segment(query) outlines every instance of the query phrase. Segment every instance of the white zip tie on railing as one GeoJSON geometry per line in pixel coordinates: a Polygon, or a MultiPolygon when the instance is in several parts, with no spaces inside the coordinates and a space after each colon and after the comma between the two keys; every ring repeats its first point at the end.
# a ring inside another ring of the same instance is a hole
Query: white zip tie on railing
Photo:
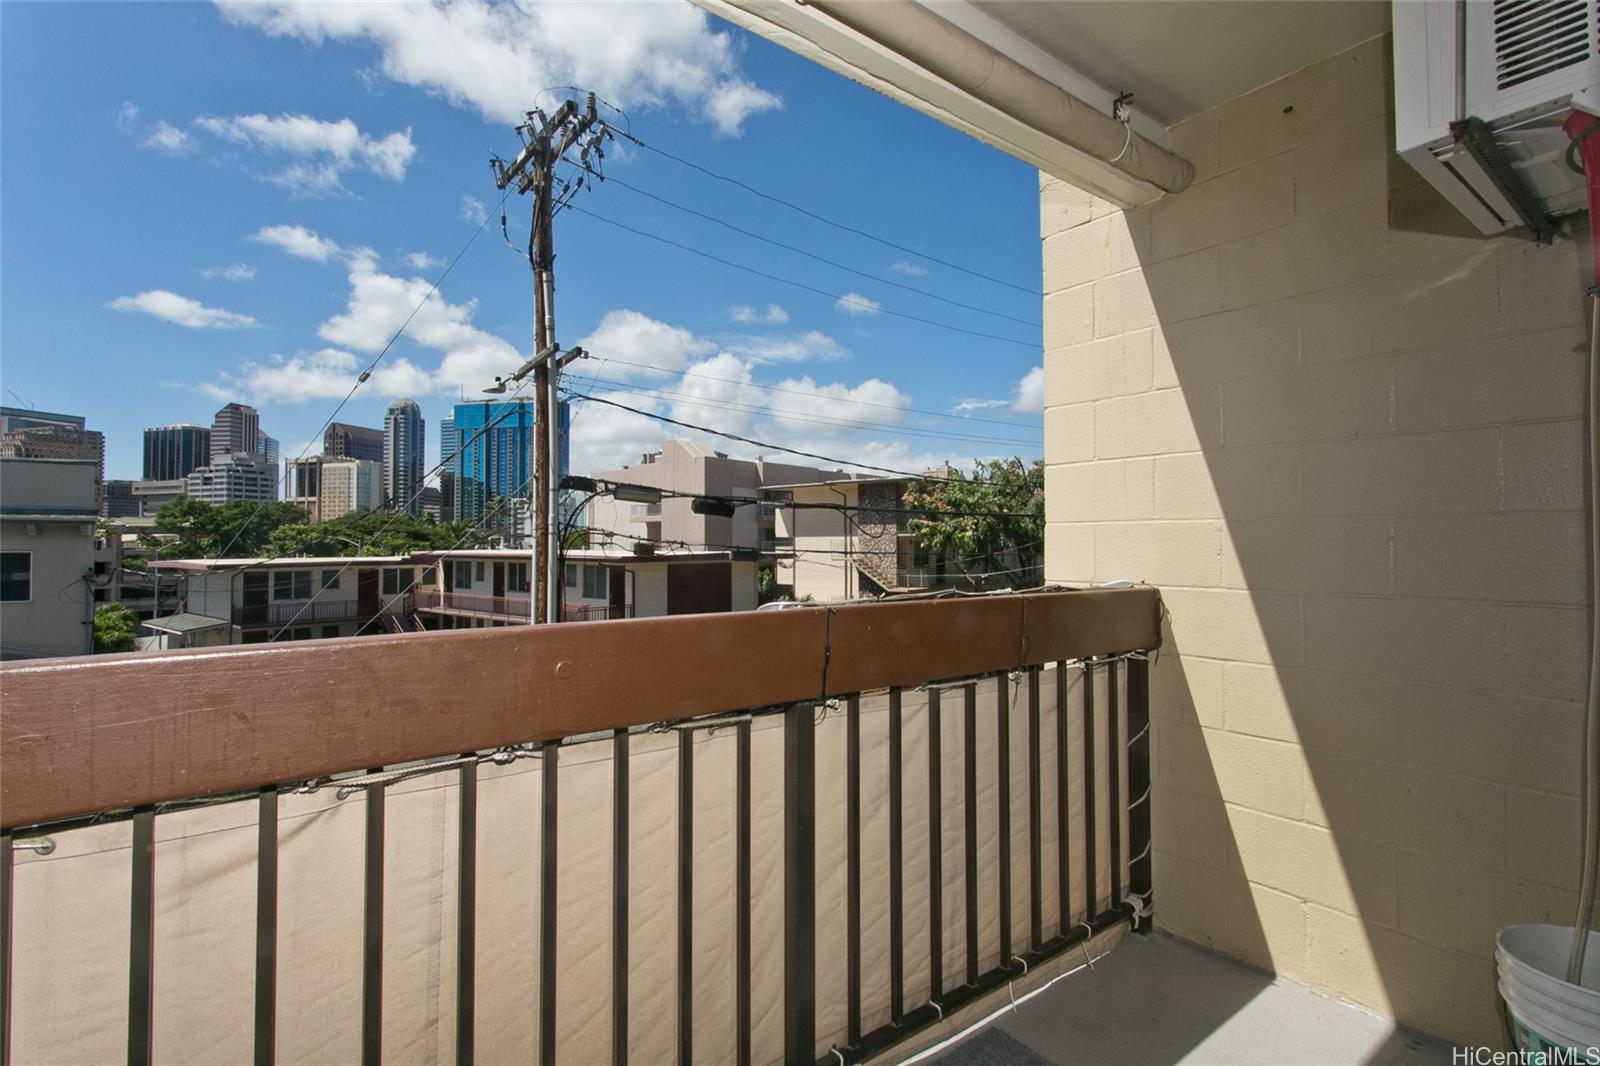
{"type": "Polygon", "coordinates": [[[834,1045],[829,1048],[830,1053],[837,1057],[841,1065],[842,1066],[848,1066],[846,1058],[836,1045],[834,1045]]]}
{"type": "Polygon", "coordinates": [[[1128,804],[1129,811],[1148,800],[1150,797],[1153,786],[1151,788],[1147,788],[1142,795],[1128,804]]]}
{"type": "Polygon", "coordinates": [[[1141,861],[1150,854],[1151,848],[1151,844],[1147,843],[1144,849],[1137,855],[1128,860],[1130,866],[1134,863],[1141,861]]]}
{"type": "Polygon", "coordinates": [[[369,786],[390,784],[471,764],[493,763],[497,765],[507,765],[519,759],[533,757],[541,752],[519,747],[499,749],[489,754],[460,756],[415,766],[360,775],[335,781],[330,779],[313,779],[291,790],[295,794],[312,794],[326,787],[336,786],[335,798],[342,801],[369,786]]]}
{"type": "MultiPolygon", "coordinates": [[[[939,1054],[1010,1010],[1020,1016],[1020,1005],[1041,994],[1058,982],[1087,969],[1094,971],[1093,962],[1109,953],[1094,957],[1089,956],[1085,942],[1086,964],[1060,973],[1018,999],[1012,990],[1009,1004],[974,1022],[941,1041],[904,1060],[902,1066],[924,1061],[939,1054]]],[[[1008,981],[1008,991],[1012,987],[1008,981]]]]}
{"type": "Polygon", "coordinates": [[[1149,732],[1149,723],[1147,722],[1143,728],[1126,742],[1125,748],[1131,748],[1133,744],[1144,737],[1149,732]]]}

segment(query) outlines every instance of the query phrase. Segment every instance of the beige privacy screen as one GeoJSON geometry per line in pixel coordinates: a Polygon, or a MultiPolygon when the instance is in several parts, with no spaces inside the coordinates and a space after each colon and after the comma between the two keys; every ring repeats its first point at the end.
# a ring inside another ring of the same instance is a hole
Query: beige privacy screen
{"type": "MultiPolygon", "coordinates": [[[[54,854],[16,853],[13,1055],[17,1063],[101,1063],[126,1057],[131,826],[121,822],[57,833],[54,854]]],[[[161,1063],[245,1062],[251,1058],[255,953],[257,805],[235,802],[156,817],[153,1051],[161,1063]]],[[[326,788],[280,797],[277,1050],[280,1063],[338,1063],[360,1061],[365,795],[339,800],[326,788]]],[[[388,787],[385,812],[383,1051],[387,1063],[453,1062],[456,1018],[457,771],[449,770],[388,787]]],[[[529,1062],[537,1059],[540,762],[479,768],[477,837],[476,1044],[480,1063],[529,1062]]],[[[606,740],[563,747],[559,758],[558,1059],[563,1063],[605,1063],[611,1059],[612,743],[606,740]]],[[[629,763],[629,1052],[636,1063],[673,1062],[677,1053],[679,733],[635,733],[629,763]]],[[[928,693],[908,689],[903,696],[904,951],[907,1009],[929,999],[929,921],[942,923],[945,981],[952,987],[965,979],[965,691],[941,690],[942,912],[929,916],[928,693]]],[[[693,1050],[697,1064],[735,1061],[735,730],[693,730],[693,1050]]],[[[982,972],[1000,962],[997,715],[1002,701],[1009,715],[1012,921],[1016,948],[1026,948],[1030,932],[1028,677],[976,684],[978,930],[982,972]]],[[[1067,669],[1068,752],[1057,751],[1057,669],[1040,672],[1042,914],[1045,938],[1058,931],[1057,775],[1066,767],[1072,921],[1110,905],[1107,679],[1097,670],[1095,749],[1098,897],[1092,909],[1084,898],[1083,674],[1067,669]]],[[[782,717],[757,717],[752,725],[751,827],[753,1059],[766,1063],[782,1058],[784,765],[782,717]]],[[[843,1040],[846,1021],[846,711],[841,703],[816,707],[816,888],[818,1053],[843,1040]]],[[[860,699],[863,1028],[869,1031],[889,1018],[888,697],[880,692],[860,699]]],[[[1116,805],[1126,842],[1126,795],[1116,805]]]]}

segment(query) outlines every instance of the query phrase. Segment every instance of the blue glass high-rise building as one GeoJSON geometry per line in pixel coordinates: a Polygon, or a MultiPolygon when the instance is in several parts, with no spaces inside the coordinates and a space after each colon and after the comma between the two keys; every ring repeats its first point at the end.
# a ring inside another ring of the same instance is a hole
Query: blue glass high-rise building
{"type": "MultiPolygon", "coordinates": [[[[500,517],[493,525],[508,536],[516,536],[527,508],[525,502],[520,509],[514,501],[527,501],[534,488],[535,404],[531,398],[508,401],[480,401],[457,403],[442,433],[441,452],[445,471],[454,476],[454,518],[478,523],[492,507],[500,517]],[[506,502],[493,506],[496,498],[506,502]]],[[[568,472],[567,430],[570,423],[569,405],[561,403],[559,411],[562,444],[560,476],[568,472]]]]}

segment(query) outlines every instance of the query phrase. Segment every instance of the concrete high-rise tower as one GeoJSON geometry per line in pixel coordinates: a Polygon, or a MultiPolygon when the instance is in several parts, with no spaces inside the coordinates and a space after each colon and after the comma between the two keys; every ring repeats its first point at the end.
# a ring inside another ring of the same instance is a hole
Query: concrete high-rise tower
{"type": "Polygon", "coordinates": [[[255,408],[239,403],[228,403],[216,413],[211,430],[210,439],[209,458],[214,464],[233,454],[256,454],[258,445],[259,415],[255,408]]]}
{"type": "Polygon", "coordinates": [[[385,415],[383,464],[383,493],[385,508],[416,514],[420,512],[420,491],[423,486],[425,443],[425,425],[419,406],[411,399],[397,399],[390,404],[385,415]]]}

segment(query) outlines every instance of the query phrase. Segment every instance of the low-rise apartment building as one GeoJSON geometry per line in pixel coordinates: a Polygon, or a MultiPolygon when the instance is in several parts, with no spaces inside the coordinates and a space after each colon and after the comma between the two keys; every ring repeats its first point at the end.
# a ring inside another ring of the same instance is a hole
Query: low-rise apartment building
{"type": "MultiPolygon", "coordinates": [[[[829,601],[944,588],[975,590],[1037,587],[1042,581],[1042,567],[1012,550],[998,561],[969,559],[929,550],[919,544],[903,497],[914,479],[903,477],[845,477],[774,487],[763,492],[763,506],[773,509],[776,545],[775,583],[785,596],[800,600],[829,601]]],[[[1032,560],[1040,558],[1039,545],[1029,545],[1032,560]]],[[[928,472],[930,477],[948,476],[949,470],[928,472]]]]}
{"type": "MultiPolygon", "coordinates": [[[[417,580],[417,564],[408,556],[158,561],[151,564],[153,572],[182,576],[181,592],[175,614],[197,615],[229,623],[229,640],[215,642],[241,644],[350,636],[410,628],[411,591],[417,580]]],[[[154,619],[148,627],[154,633],[170,621],[166,617],[154,619]]]]}
{"type": "Polygon", "coordinates": [[[739,460],[687,440],[666,440],[657,451],[643,455],[639,463],[592,475],[598,481],[654,488],[684,496],[666,496],[658,502],[638,503],[599,495],[589,504],[586,519],[593,536],[629,552],[638,541],[691,550],[726,551],[736,549],[771,551],[777,547],[773,507],[759,505],[757,497],[766,486],[846,477],[842,472],[763,460],[739,460]],[[689,494],[751,499],[750,507],[737,507],[732,517],[695,512],[689,494]]]}
{"type": "MultiPolygon", "coordinates": [[[[651,555],[589,549],[564,554],[561,619],[565,622],[753,610],[757,605],[758,554],[753,551],[687,552],[651,555]]],[[[527,551],[492,549],[417,553],[411,558],[423,564],[414,599],[416,613],[428,629],[478,628],[527,623],[530,613],[529,579],[531,559],[527,551]]]]}
{"type": "Polygon", "coordinates": [[[91,620],[94,605],[90,587],[93,570],[99,463],[93,459],[43,459],[0,456],[0,660],[89,654],[93,649],[91,620]]]}

